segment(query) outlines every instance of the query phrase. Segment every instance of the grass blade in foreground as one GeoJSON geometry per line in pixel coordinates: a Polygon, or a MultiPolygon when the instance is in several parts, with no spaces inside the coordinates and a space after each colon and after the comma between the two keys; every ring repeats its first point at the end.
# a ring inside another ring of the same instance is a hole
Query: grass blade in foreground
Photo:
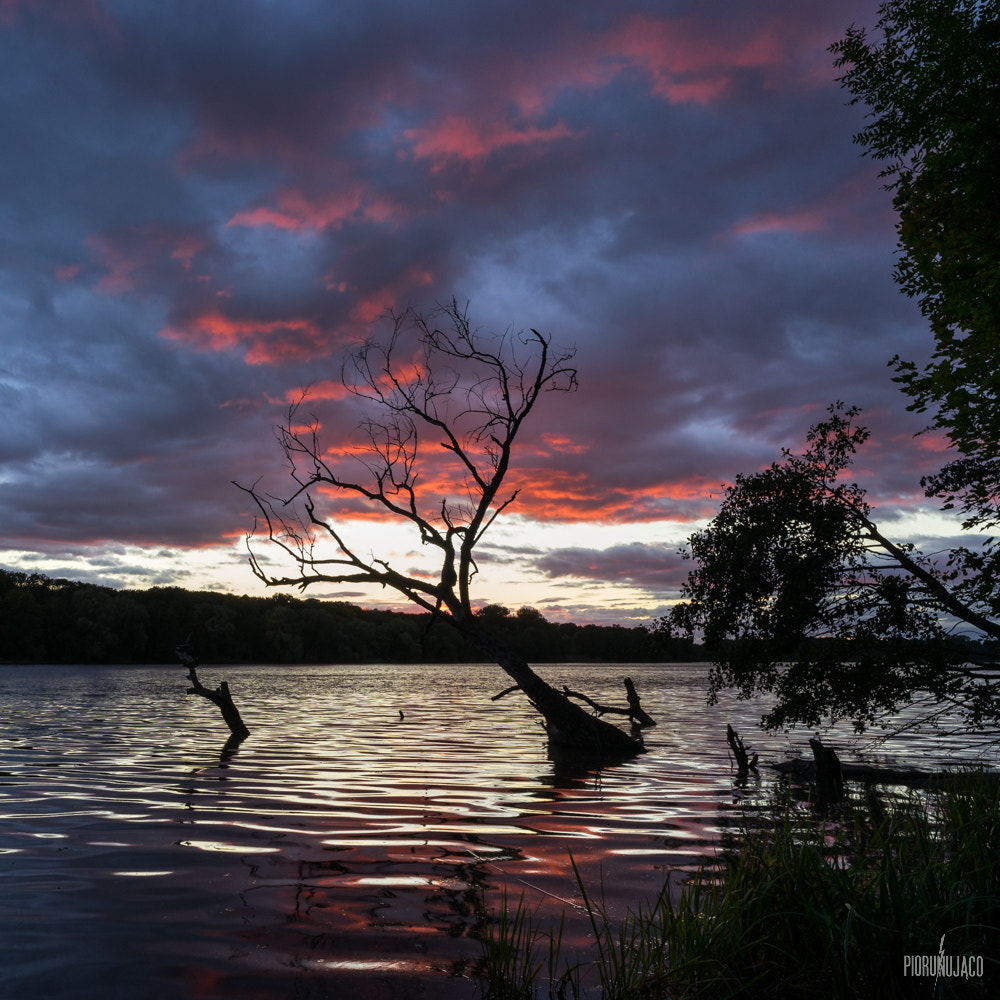
{"type": "Polygon", "coordinates": [[[684,886],[675,902],[665,887],[648,906],[640,905],[619,922],[610,921],[604,904],[589,894],[571,857],[595,941],[592,958],[570,962],[561,955],[561,934],[543,928],[521,899],[513,915],[504,907],[483,938],[487,997],[599,997],[606,1000],[803,998],[954,998],[960,1000],[995,996],[1000,981],[1000,783],[995,775],[971,773],[932,796],[915,795],[887,804],[870,792],[867,803],[852,799],[831,819],[786,805],[775,821],[760,827],[746,814],[736,838],[684,886]],[[954,957],[982,956],[984,975],[965,978],[919,978],[903,975],[906,956],[938,955],[943,942],[944,953],[954,957]]]}

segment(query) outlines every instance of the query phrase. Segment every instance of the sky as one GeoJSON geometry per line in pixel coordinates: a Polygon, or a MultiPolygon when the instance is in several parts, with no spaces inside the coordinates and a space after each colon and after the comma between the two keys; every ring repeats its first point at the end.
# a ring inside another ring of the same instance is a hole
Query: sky
{"type": "MultiPolygon", "coordinates": [[[[434,3],[411,0],[0,0],[0,567],[128,588],[167,586],[264,594],[246,559],[254,511],[234,482],[282,492],[287,482],[273,429],[306,385],[323,408],[323,447],[343,451],[359,420],[355,402],[334,391],[344,358],[367,337],[384,335],[387,312],[459,300],[482,331],[538,330],[575,352],[579,391],[546,394],[520,437],[513,470],[522,491],[481,544],[475,601],[534,606],[551,619],[636,624],[665,613],[689,568],[678,547],[713,514],[723,484],[772,462],[838,399],[861,406],[874,435],[855,468],[889,531],[920,542],[952,530],[921,503],[919,477],[942,463],[941,445],[906,406],[886,364],[895,354],[921,362],[932,348],[926,322],[892,282],[896,220],[874,164],[851,142],[866,112],[848,105],[827,49],[852,23],[873,25],[877,3],[858,0],[654,0],[434,3]]],[[[350,541],[402,569],[421,568],[420,544],[400,527],[327,506],[350,541]]],[[[402,608],[392,593],[323,584],[306,595],[402,608]]],[[[291,569],[257,542],[269,571],[291,569]]]]}

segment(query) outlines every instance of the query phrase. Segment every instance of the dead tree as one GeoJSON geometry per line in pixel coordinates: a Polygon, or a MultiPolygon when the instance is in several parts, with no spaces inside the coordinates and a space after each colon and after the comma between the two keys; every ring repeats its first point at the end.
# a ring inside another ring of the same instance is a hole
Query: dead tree
{"type": "Polygon", "coordinates": [[[754,753],[752,759],[739,733],[731,725],[727,723],[727,741],[737,765],[737,780],[746,780],[751,770],[757,773],[758,754],[754,753]]]}
{"type": "Polygon", "coordinates": [[[501,646],[473,613],[470,587],[477,570],[474,550],[498,516],[516,500],[519,490],[503,491],[517,438],[542,392],[575,390],[578,376],[570,363],[575,352],[554,349],[550,337],[535,331],[484,336],[471,327],[466,311],[455,300],[428,319],[411,309],[393,317],[392,333],[384,341],[370,339],[340,371],[344,387],[364,408],[362,454],[335,459],[320,443],[320,418],[302,412],[304,399],[289,408],[286,421],[276,430],[295,485],[282,497],[268,495],[257,484],[242,488],[253,499],[268,540],[290,557],[295,569],[289,576],[269,573],[248,538],[252,570],[268,586],[293,586],[303,590],[314,584],[376,584],[396,590],[417,606],[448,623],[500,665],[542,716],[550,742],[603,756],[625,758],[642,751],[642,742],[585,710],[540,678],[524,659],[501,646]],[[333,517],[337,500],[363,504],[380,515],[409,524],[423,546],[435,550],[441,567],[434,578],[400,572],[386,560],[353,549],[333,517]],[[447,490],[425,483],[447,481],[447,490]]]}
{"type": "Polygon", "coordinates": [[[217,689],[205,688],[197,677],[197,668],[201,665],[189,642],[177,647],[175,651],[181,663],[188,668],[188,677],[192,685],[186,693],[190,695],[199,695],[209,700],[218,707],[231,732],[233,740],[241,741],[250,735],[250,730],[246,727],[232,698],[227,682],[223,679],[217,689]]]}

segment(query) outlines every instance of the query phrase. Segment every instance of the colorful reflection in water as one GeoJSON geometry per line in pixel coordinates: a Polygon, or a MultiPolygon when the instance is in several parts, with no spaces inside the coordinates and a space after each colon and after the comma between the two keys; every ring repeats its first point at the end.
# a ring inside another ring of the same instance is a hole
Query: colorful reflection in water
{"type": "MultiPolygon", "coordinates": [[[[590,886],[601,886],[613,912],[653,896],[666,877],[693,869],[730,821],[736,800],[725,744],[725,723],[734,723],[764,759],[783,756],[788,740],[754,733],[759,707],[725,702],[705,708],[705,665],[560,666],[543,669],[554,682],[584,689],[600,700],[621,700],[620,676],[631,674],[658,726],[646,734],[648,754],[602,773],[550,761],[535,716],[513,696],[492,704],[487,695],[506,686],[505,676],[492,666],[206,667],[205,683],[227,678],[253,735],[238,748],[226,744],[224,725],[208,702],[186,697],[181,667],[0,667],[0,874],[0,996],[84,1000],[144,997],[161,1000],[395,997],[467,998],[476,995],[467,967],[478,957],[477,904],[481,891],[501,886],[552,913],[568,908],[570,942],[585,949],[588,931],[569,864],[570,851],[590,886]]],[[[911,735],[906,750],[920,749],[926,764],[931,745],[911,735]]],[[[947,757],[947,742],[934,741],[938,761],[947,757]]]]}

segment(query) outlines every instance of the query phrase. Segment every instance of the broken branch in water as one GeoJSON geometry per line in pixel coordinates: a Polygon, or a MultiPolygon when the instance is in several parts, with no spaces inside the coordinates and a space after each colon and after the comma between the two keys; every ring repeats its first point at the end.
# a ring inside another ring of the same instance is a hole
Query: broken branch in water
{"type": "Polygon", "coordinates": [[[637,692],[634,683],[630,677],[624,677],[623,681],[626,691],[631,718],[640,726],[644,728],[648,727],[655,726],[656,722],[643,709],[637,692]]]}
{"type": "Polygon", "coordinates": [[[217,689],[206,688],[200,681],[196,672],[201,663],[194,654],[190,641],[175,648],[175,652],[182,665],[188,667],[188,677],[193,685],[185,692],[190,695],[199,695],[211,701],[218,707],[234,738],[241,741],[251,734],[243,721],[238,710],[233,701],[227,682],[223,680],[217,689]]]}
{"type": "Polygon", "coordinates": [[[521,689],[519,684],[514,684],[493,696],[492,695],[491,701],[497,701],[509,694],[513,692],[521,689]]]}
{"type": "Polygon", "coordinates": [[[739,777],[745,778],[751,770],[757,772],[758,755],[754,753],[751,759],[742,739],[738,733],[732,726],[727,724],[727,742],[736,760],[739,777]]]}
{"type": "Polygon", "coordinates": [[[603,705],[586,695],[573,691],[566,686],[563,687],[563,693],[570,698],[575,698],[588,704],[598,715],[613,714],[627,716],[632,721],[643,728],[655,725],[655,721],[643,710],[633,682],[630,678],[624,678],[629,707],[625,708],[603,705]]]}

